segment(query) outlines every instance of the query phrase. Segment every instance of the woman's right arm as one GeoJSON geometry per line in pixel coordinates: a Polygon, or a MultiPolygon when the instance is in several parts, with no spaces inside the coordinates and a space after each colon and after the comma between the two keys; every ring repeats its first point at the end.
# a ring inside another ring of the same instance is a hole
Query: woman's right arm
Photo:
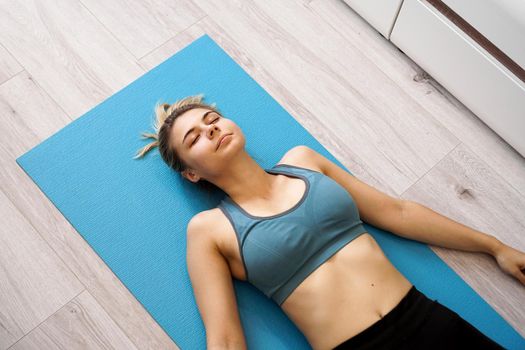
{"type": "Polygon", "coordinates": [[[205,326],[207,349],[220,350],[243,350],[247,347],[238,311],[231,273],[226,259],[221,253],[211,235],[213,234],[211,221],[206,218],[206,212],[201,212],[193,217],[188,224],[187,233],[187,264],[192,286],[198,307],[205,326]]]}

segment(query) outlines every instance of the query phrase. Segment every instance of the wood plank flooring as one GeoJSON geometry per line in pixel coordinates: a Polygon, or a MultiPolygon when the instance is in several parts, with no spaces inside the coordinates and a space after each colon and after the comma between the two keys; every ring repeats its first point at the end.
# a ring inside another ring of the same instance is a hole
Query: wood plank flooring
{"type": "MultiPolygon", "coordinates": [[[[60,0],[52,2],[18,0],[0,2],[0,131],[2,135],[0,165],[0,214],[4,224],[0,230],[0,349],[178,349],[176,345],[17,164],[14,160],[205,33],[209,35],[278,102],[357,177],[390,195],[414,200],[460,222],[492,235],[525,252],[525,160],[445,89],[340,0],[240,1],[209,0],[145,1],[60,0]]],[[[501,271],[493,258],[487,255],[432,247],[457,273],[525,337],[525,287],[501,271]]]]}

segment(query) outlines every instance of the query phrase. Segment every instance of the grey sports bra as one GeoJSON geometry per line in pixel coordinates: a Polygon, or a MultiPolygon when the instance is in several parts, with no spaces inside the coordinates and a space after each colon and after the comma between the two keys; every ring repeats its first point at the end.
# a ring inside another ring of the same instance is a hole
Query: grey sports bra
{"type": "Polygon", "coordinates": [[[306,189],[300,201],[291,208],[281,213],[266,217],[260,217],[249,214],[227,195],[217,206],[223,211],[235,230],[244,267],[248,281],[279,305],[283,302],[302,281],[324,262],[351,241],[366,232],[359,215],[357,207],[353,199],[346,189],[329,177],[317,171],[287,164],[278,164],[270,169],[264,169],[269,173],[283,174],[303,179],[306,184],[306,189]]]}

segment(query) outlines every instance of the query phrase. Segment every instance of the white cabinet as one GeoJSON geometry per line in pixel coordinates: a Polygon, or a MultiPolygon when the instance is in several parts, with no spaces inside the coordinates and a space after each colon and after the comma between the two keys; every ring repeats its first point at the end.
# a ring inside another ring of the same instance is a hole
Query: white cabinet
{"type": "MultiPolygon", "coordinates": [[[[429,3],[423,0],[404,0],[400,5],[400,10],[394,18],[387,16],[384,8],[373,13],[379,5],[377,1],[344,1],[394,44],[419,65],[521,154],[525,157],[525,83],[429,3]],[[387,31],[392,21],[393,25],[391,32],[387,31]]],[[[525,45],[522,37],[525,32],[525,0],[487,0],[481,1],[459,0],[445,0],[447,5],[508,56],[523,69],[525,65],[525,45]]]]}

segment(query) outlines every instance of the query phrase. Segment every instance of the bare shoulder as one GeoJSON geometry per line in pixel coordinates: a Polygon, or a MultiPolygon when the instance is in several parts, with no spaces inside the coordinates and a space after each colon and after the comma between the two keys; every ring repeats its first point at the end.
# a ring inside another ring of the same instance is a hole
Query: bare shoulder
{"type": "Polygon", "coordinates": [[[188,223],[187,228],[187,232],[188,236],[197,236],[200,238],[210,238],[214,236],[213,232],[216,225],[216,221],[218,217],[218,212],[217,214],[218,207],[213,209],[205,210],[198,213],[193,216],[188,223]]]}
{"type": "Polygon", "coordinates": [[[193,216],[188,225],[188,235],[192,235],[196,236],[199,235],[199,238],[209,240],[224,254],[223,248],[224,246],[224,234],[228,229],[228,222],[223,212],[217,207],[202,211],[193,216]]]}
{"type": "Polygon", "coordinates": [[[289,149],[277,164],[286,164],[293,165],[310,169],[315,171],[322,172],[322,170],[317,158],[318,153],[309,147],[305,145],[299,145],[289,149]]]}
{"type": "Polygon", "coordinates": [[[190,220],[188,224],[188,230],[190,230],[190,225],[192,231],[201,232],[205,231],[208,232],[212,231],[217,225],[218,221],[224,216],[219,208],[212,208],[207,210],[202,211],[194,215],[190,220]]]}

